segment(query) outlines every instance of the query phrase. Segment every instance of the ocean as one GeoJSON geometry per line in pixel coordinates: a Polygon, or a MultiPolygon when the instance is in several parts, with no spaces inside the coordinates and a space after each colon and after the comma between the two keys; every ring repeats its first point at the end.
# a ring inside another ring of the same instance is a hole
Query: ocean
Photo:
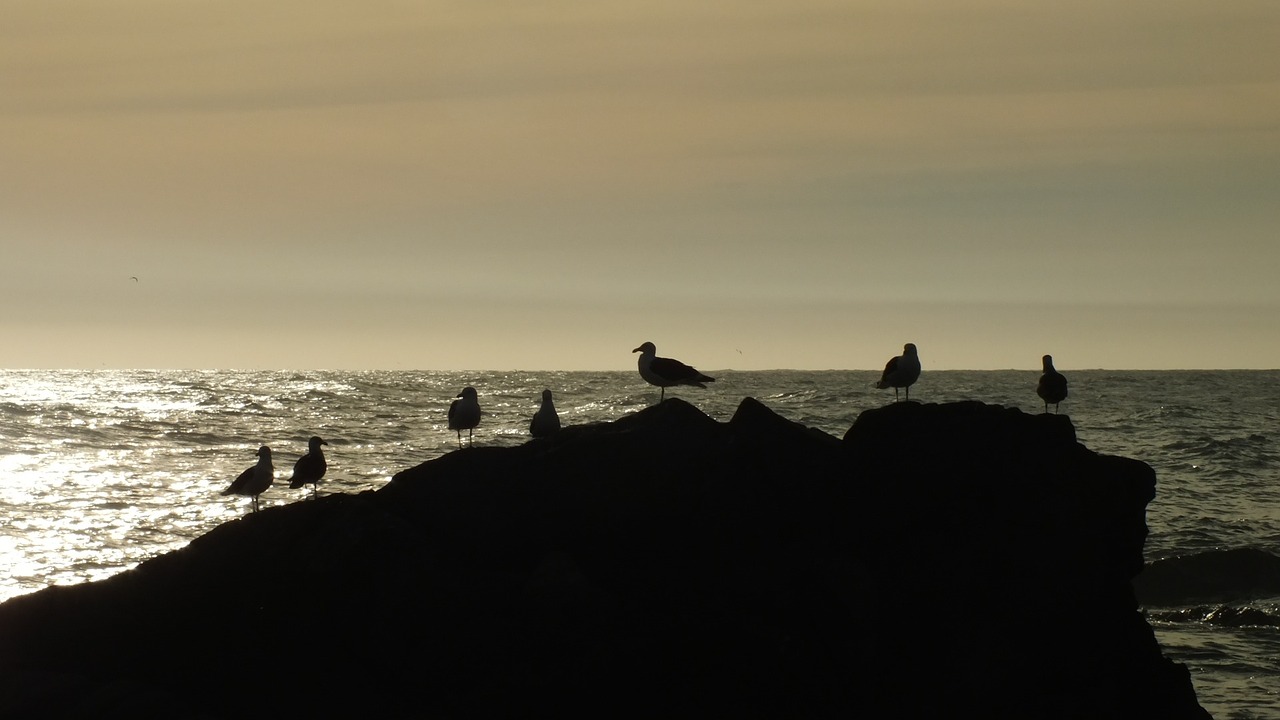
{"type": "MultiPolygon", "coordinates": [[[[287,488],[292,468],[313,434],[325,438],[329,470],[318,491],[354,493],[381,487],[396,473],[459,448],[459,437],[447,427],[447,406],[465,385],[477,388],[484,416],[471,441],[477,446],[515,446],[529,440],[528,425],[545,387],[551,389],[564,425],[613,420],[658,401],[659,390],[645,384],[635,371],[571,372],[0,370],[0,601],[51,586],[100,580],[175,548],[248,511],[250,499],[221,493],[241,471],[253,465],[260,445],[272,447],[277,483],[260,497],[263,507],[305,501],[311,490],[287,488]]],[[[1213,551],[1249,548],[1280,555],[1280,371],[1118,371],[1061,369],[1070,381],[1070,396],[1060,407],[1073,421],[1079,441],[1094,451],[1142,460],[1156,468],[1158,493],[1148,508],[1147,561],[1191,562],[1213,551]]],[[[1189,667],[1199,701],[1217,720],[1280,717],[1280,597],[1249,597],[1227,606],[1144,607],[1166,656],[1189,667]],[[1248,624],[1220,620],[1245,610],[1248,624]]],[[[893,391],[873,388],[878,371],[708,371],[718,380],[708,388],[670,388],[667,394],[687,400],[717,420],[728,421],[744,397],[754,397],[784,417],[841,438],[861,412],[893,401],[893,391]]],[[[1040,370],[930,371],[910,389],[913,402],[977,400],[1038,414],[1044,409],[1034,390],[1040,370]]]]}

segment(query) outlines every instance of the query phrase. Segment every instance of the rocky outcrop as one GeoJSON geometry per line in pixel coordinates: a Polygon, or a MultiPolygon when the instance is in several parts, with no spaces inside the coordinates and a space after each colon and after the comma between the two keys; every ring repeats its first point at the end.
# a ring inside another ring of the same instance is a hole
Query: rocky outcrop
{"type": "Polygon", "coordinates": [[[1132,580],[1141,568],[1145,505],[1154,496],[1155,475],[1145,463],[1095,454],[1077,443],[1069,419],[971,403],[940,405],[901,403],[865,412],[842,439],[791,423],[749,397],[726,424],[676,398],[610,423],[571,427],[518,447],[462,449],[400,473],[379,491],[327,497],[272,509],[222,525],[186,546],[103,582],[49,589],[0,604],[0,715],[176,717],[312,716],[517,717],[766,717],[1203,718],[1184,668],[1164,658],[1133,597],[1132,580]]]}
{"type": "Polygon", "coordinates": [[[1280,557],[1255,548],[1235,548],[1223,550],[1212,550],[1184,557],[1160,559],[1149,563],[1142,574],[1135,579],[1135,590],[1142,603],[1162,606],[1241,602],[1280,595],[1280,557]]]}

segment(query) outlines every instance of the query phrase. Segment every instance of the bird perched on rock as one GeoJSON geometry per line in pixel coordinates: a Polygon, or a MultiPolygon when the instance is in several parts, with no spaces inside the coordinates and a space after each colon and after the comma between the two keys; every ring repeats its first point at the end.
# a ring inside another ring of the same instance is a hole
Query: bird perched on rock
{"type": "Polygon", "coordinates": [[[472,441],[472,434],[474,429],[480,423],[481,411],[476,390],[468,385],[459,393],[451,404],[448,411],[448,428],[457,431],[459,448],[461,448],[461,429],[468,429],[468,446],[472,441]]]}
{"type": "Polygon", "coordinates": [[[560,429],[561,424],[552,399],[552,392],[548,389],[543,389],[542,394],[541,406],[532,418],[529,427],[531,436],[538,438],[547,437],[560,429]]]}
{"type": "Polygon", "coordinates": [[[875,386],[880,389],[892,387],[895,391],[895,401],[898,401],[898,388],[905,388],[905,399],[909,400],[909,387],[917,381],[921,372],[921,366],[916,347],[913,343],[906,343],[902,355],[891,358],[887,363],[880,379],[875,386]]]}
{"type": "Polygon", "coordinates": [[[289,485],[290,489],[296,489],[308,484],[312,485],[312,493],[313,497],[318,493],[318,483],[325,474],[327,469],[327,461],[320,446],[329,444],[318,436],[312,436],[308,442],[308,452],[299,458],[295,463],[289,485]]]}
{"type": "Polygon", "coordinates": [[[706,388],[705,382],[714,382],[715,378],[710,377],[678,360],[656,356],[656,346],[651,342],[646,342],[632,351],[641,353],[638,362],[639,375],[648,383],[661,388],[660,402],[665,399],[665,388],[670,386],[685,385],[706,388]]]}
{"type": "Polygon", "coordinates": [[[274,470],[270,448],[264,445],[260,447],[256,453],[259,459],[257,463],[243,471],[221,495],[229,495],[234,494],[251,497],[253,512],[257,512],[259,508],[259,495],[264,492],[272,485],[274,478],[274,470]]]}
{"type": "Polygon", "coordinates": [[[1043,373],[1040,378],[1036,390],[1037,394],[1044,402],[1044,411],[1048,413],[1048,404],[1054,404],[1056,414],[1060,402],[1068,397],[1068,384],[1065,376],[1055,369],[1051,355],[1044,355],[1042,359],[1043,373]]]}

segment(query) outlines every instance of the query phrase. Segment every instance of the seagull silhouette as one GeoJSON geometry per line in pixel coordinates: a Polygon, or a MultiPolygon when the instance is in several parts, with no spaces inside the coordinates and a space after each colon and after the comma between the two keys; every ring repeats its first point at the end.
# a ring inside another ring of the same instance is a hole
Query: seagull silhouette
{"type": "Polygon", "coordinates": [[[473,387],[467,386],[459,393],[451,404],[448,411],[448,427],[457,431],[459,448],[461,448],[461,429],[468,429],[468,446],[470,447],[473,439],[472,434],[474,429],[480,423],[481,411],[476,391],[473,387]]]}
{"type": "Polygon", "coordinates": [[[255,513],[259,510],[259,495],[264,492],[272,485],[274,477],[274,470],[270,448],[264,445],[259,448],[256,454],[259,458],[257,463],[243,471],[221,495],[229,495],[234,494],[252,497],[252,508],[255,513]]]}
{"type": "Polygon", "coordinates": [[[661,388],[660,402],[665,399],[665,388],[670,386],[685,385],[706,388],[705,382],[714,382],[715,379],[680,361],[674,359],[656,356],[656,345],[651,342],[646,342],[632,351],[642,353],[638,359],[638,371],[642,378],[650,384],[661,388]]]}
{"type": "Polygon", "coordinates": [[[531,419],[530,426],[530,433],[532,437],[539,438],[546,437],[558,431],[561,426],[560,420],[554,405],[551,390],[545,388],[542,392],[542,399],[540,408],[531,419]]]}
{"type": "Polygon", "coordinates": [[[1060,402],[1068,396],[1067,379],[1054,368],[1052,355],[1044,355],[1042,359],[1043,373],[1039,380],[1036,391],[1038,396],[1044,401],[1044,410],[1047,414],[1049,403],[1054,404],[1056,414],[1060,402]]]}
{"type": "Polygon", "coordinates": [[[912,343],[906,343],[902,355],[891,358],[886,364],[881,379],[877,382],[876,387],[881,389],[892,387],[895,391],[895,403],[898,399],[898,388],[905,388],[905,399],[909,401],[909,387],[918,379],[921,372],[921,367],[916,346],[912,343]]]}
{"type": "Polygon", "coordinates": [[[329,444],[318,436],[312,436],[308,442],[308,452],[299,458],[295,463],[289,485],[290,489],[296,489],[308,484],[312,485],[312,497],[316,496],[318,492],[318,483],[327,471],[327,461],[320,446],[329,444]]]}

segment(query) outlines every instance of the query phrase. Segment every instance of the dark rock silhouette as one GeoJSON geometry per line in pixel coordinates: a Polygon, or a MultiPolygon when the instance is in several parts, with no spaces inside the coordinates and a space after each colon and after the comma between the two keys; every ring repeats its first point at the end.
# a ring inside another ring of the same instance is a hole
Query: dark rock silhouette
{"type": "Polygon", "coordinates": [[[1141,568],[1145,505],[1154,497],[1155,475],[1146,463],[1095,454],[1077,443],[1068,416],[1038,415],[975,403],[932,405],[901,403],[863,413],[842,439],[790,422],[748,397],[728,423],[716,422],[682,400],[667,401],[609,423],[568,426],[551,437],[514,448],[484,447],[453,453],[401,472],[381,490],[277,507],[224,524],[180,549],[105,581],[41,591],[0,604],[0,716],[255,717],[533,717],[1202,718],[1186,669],[1165,659],[1135,600],[1131,581],[1141,568]]]}
{"type": "Polygon", "coordinates": [[[1143,604],[1168,605],[1183,605],[1246,601],[1274,597],[1280,593],[1280,557],[1255,548],[1237,548],[1202,552],[1191,556],[1160,559],[1150,563],[1134,584],[1139,599],[1143,604]]]}

